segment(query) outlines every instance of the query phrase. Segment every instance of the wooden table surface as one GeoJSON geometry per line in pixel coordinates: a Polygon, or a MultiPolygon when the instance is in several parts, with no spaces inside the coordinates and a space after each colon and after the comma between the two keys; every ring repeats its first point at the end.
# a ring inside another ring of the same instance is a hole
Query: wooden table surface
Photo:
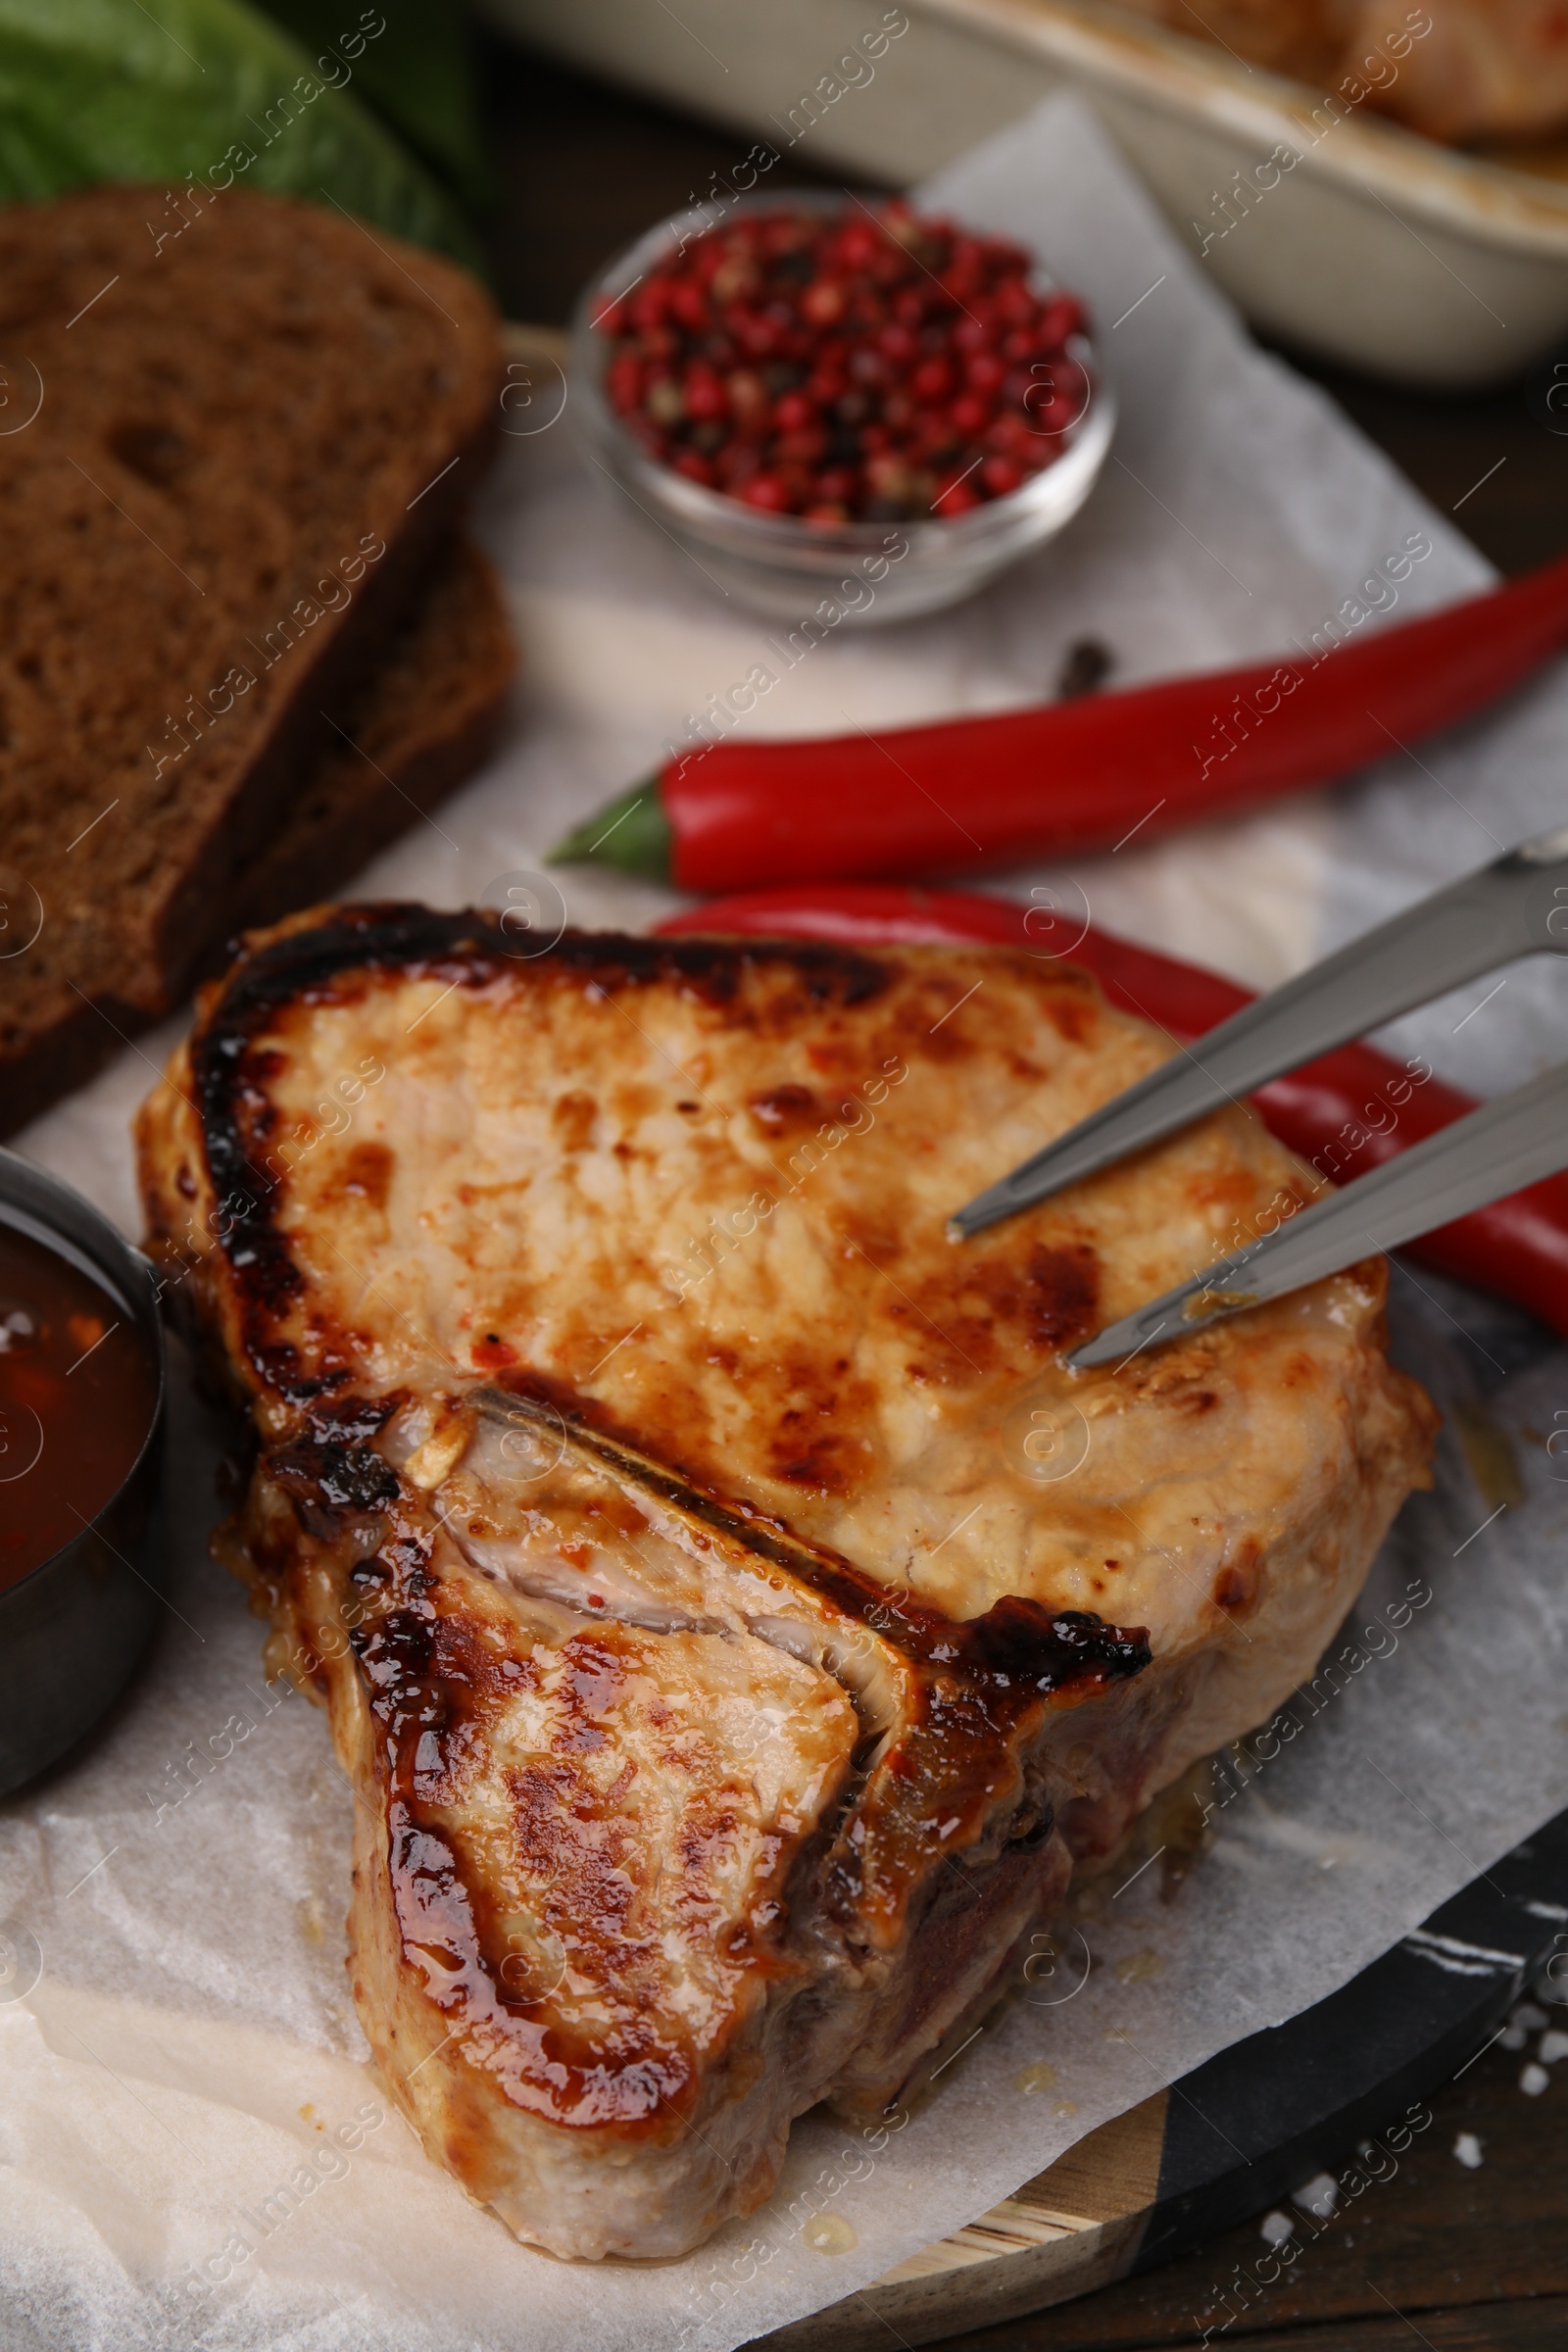
{"type": "Polygon", "coordinates": [[[1568,2068],[1557,2066],[1551,2088],[1532,2099],[1518,2088],[1523,2054],[1492,2049],[1429,2100],[1433,2123],[1413,2140],[1396,2176],[1370,2188],[1315,2238],[1307,2223],[1297,2261],[1226,2326],[1225,2288],[1252,2274],[1266,2249],[1255,2221],[1241,2226],[1174,2264],[1028,2319],[946,2340],[949,2352],[1142,2352],[1200,2344],[1209,2323],[1212,2345],[1243,2344],[1250,2352],[1563,2352],[1568,2345],[1568,2068]],[[1481,2142],[1481,2168],[1463,2167],[1452,2151],[1466,2132],[1481,2142]]]}
{"type": "MultiPolygon", "coordinates": [[[[1303,2248],[1296,2264],[1222,2333],[1221,2291],[1265,2249],[1251,2222],[1173,2266],[1025,2320],[948,2340],[952,2352],[1135,2352],[1202,2342],[1245,2341],[1250,2352],[1392,2352],[1425,2343],[1434,2352],[1568,2352],[1568,2063],[1541,2097],[1525,2096],[1517,2082],[1526,2054],[1493,2049],[1432,2097],[1433,2124],[1413,2141],[1397,2173],[1303,2248]],[[1461,2132],[1480,2139],[1483,2163],[1472,2171],[1452,2151],[1461,2132]]],[[[484,77],[507,192],[489,238],[498,289],[511,318],[564,324],[576,291],[591,271],[657,219],[679,208],[731,159],[735,134],[662,109],[499,43],[485,48],[484,77]]],[[[1414,395],[1290,353],[1502,570],[1519,571],[1568,548],[1568,416],[1554,433],[1544,400],[1552,363],[1499,391],[1461,400],[1414,395]]],[[[813,175],[781,164],[768,185],[818,184],[813,175]]]]}

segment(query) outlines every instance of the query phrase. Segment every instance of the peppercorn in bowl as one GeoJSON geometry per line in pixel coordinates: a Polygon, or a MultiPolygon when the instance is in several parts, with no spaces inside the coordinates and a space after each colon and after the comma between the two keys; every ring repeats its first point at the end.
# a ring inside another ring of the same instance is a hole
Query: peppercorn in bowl
{"type": "Polygon", "coordinates": [[[771,617],[866,626],[950,607],[1059,532],[1091,495],[1115,420],[1080,298],[1048,282],[1025,247],[916,214],[903,202],[798,191],[694,211],[660,224],[586,289],[573,326],[576,413],[591,455],[645,515],[677,542],[714,586],[771,617]]]}

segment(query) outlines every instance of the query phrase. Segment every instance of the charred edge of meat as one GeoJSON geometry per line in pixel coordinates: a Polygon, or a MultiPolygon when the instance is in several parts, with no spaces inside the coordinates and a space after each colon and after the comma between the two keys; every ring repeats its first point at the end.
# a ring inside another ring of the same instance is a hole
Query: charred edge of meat
{"type": "Polygon", "coordinates": [[[929,1603],[899,1596],[844,1557],[807,1544],[775,1521],[765,1520],[650,1459],[627,1441],[589,1426],[553,1397],[543,1402],[520,1386],[477,1391],[471,1400],[480,1408],[556,1424],[558,1415],[569,1421],[570,1440],[596,1460],[797,1577],[913,1660],[976,1678],[1023,1699],[1077,1683],[1122,1679],[1143,1671],[1152,1655],[1146,1629],[1111,1626],[1090,1612],[1052,1610],[1032,1599],[1005,1595],[976,1620],[953,1620],[929,1603]]]}
{"type": "MultiPolygon", "coordinates": [[[[389,903],[339,907],[320,922],[286,931],[242,954],[192,1041],[193,1075],[210,1179],[216,1196],[215,1226],[242,1303],[248,1351],[258,1371],[292,1403],[329,1392],[347,1373],[301,1379],[293,1348],[265,1344],[260,1327],[265,1317],[281,1315],[302,1286],[287,1244],[270,1222],[277,1182],[264,1165],[270,1106],[252,1046],[270,1013],[297,997],[331,990],[351,973],[406,970],[474,987],[486,986],[518,961],[498,915],[482,910],[440,911],[416,905],[389,903]],[[248,1131],[241,1112],[248,1102],[255,1125],[248,1131]]],[[[608,992],[674,979],[715,1007],[734,1002],[744,970],[757,965],[788,968],[815,1003],[858,1005],[889,986],[889,969],[868,956],[826,943],[653,938],[568,931],[532,964],[571,974],[608,992]]]]}
{"type": "MultiPolygon", "coordinates": [[[[498,915],[485,909],[442,911],[416,904],[374,903],[337,907],[320,924],[289,931],[242,954],[205,1023],[204,1044],[238,1033],[246,1041],[259,1021],[289,1000],[329,987],[349,973],[402,970],[485,985],[521,961],[498,915]]],[[[606,986],[643,986],[675,978],[721,1006],[734,1001],[742,973],[750,966],[786,967],[817,1001],[858,1005],[884,992],[891,978],[887,966],[866,954],[828,943],[706,937],[670,938],[566,930],[553,948],[525,959],[537,970],[558,969],[606,986]]]]}
{"type": "Polygon", "coordinates": [[[297,1519],[309,1535],[333,1543],[352,1533],[361,1544],[374,1544],[386,1525],[386,1515],[402,1491],[396,1474],[377,1452],[367,1446],[311,1438],[275,1448],[262,1456],[262,1469],[274,1486],[291,1498],[297,1519]]]}
{"type": "Polygon", "coordinates": [[[395,1500],[401,1489],[396,1474],[380,1455],[368,1446],[314,1439],[277,1449],[267,1458],[267,1470],[272,1481],[291,1496],[306,1499],[335,1511],[373,1511],[395,1500]]]}
{"type": "Polygon", "coordinates": [[[363,1446],[375,1437],[408,1400],[408,1391],[399,1389],[371,1398],[359,1395],[333,1397],[312,1407],[306,1415],[310,1438],[318,1443],[363,1446]]]}
{"type": "Polygon", "coordinates": [[[1114,1627],[1091,1612],[1051,1610],[1031,1599],[1009,1595],[1000,1598],[984,1616],[965,1623],[962,1629],[981,1661],[999,1680],[1018,1679],[1033,1689],[1056,1688],[1089,1673],[1106,1681],[1140,1673],[1152,1660],[1147,1629],[1114,1627]]]}

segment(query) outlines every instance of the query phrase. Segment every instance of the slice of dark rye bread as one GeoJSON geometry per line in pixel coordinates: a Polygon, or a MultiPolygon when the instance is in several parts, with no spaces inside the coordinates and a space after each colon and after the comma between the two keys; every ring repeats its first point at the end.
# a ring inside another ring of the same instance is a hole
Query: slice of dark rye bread
{"type": "Polygon", "coordinates": [[[470,543],[460,538],[342,723],[345,735],[323,757],[277,835],[234,876],[224,921],[200,962],[201,977],[226,967],[232,936],[329,897],[378,851],[431,810],[483,761],[494,739],[518,663],[502,592],[489,561],[470,543]]]}
{"type": "Polygon", "coordinates": [[[453,266],[324,208],[235,190],[216,199],[160,247],[146,221],[164,220],[164,192],[114,186],[0,211],[0,880],[9,956],[0,955],[0,1126],[20,1124],[13,1096],[38,1107],[38,1071],[58,1061],[48,1100],[83,1075],[83,1000],[147,1021],[173,1004],[208,948],[215,898],[252,852],[272,840],[333,734],[326,720],[354,696],[425,580],[492,447],[502,370],[496,315],[483,290],[453,266]]]}
{"type": "MultiPolygon", "coordinates": [[[[257,851],[218,871],[201,924],[192,928],[187,982],[223,969],[234,935],[333,895],[368,859],[429,812],[484,760],[495,737],[518,664],[503,595],[490,562],[460,536],[439,552],[428,586],[385,648],[377,667],[336,713],[331,747],[307,765],[306,781],[272,834],[257,851]]],[[[154,1016],[144,1006],[112,997],[96,1003],[74,997],[71,1018],[14,1051],[0,1009],[0,1136],[11,1134],[92,1073],[154,1016]]]]}

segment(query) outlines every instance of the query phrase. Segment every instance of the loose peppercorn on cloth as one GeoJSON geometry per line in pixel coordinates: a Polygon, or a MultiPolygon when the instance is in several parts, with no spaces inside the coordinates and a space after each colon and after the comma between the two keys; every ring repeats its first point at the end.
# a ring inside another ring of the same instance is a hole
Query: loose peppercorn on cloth
{"type": "MultiPolygon", "coordinates": [[[[351,1809],[319,1714],[262,1675],[261,1629],[205,1550],[220,1435],[177,1373],[171,1447],[170,1609],[152,1660],[124,1705],[76,1762],[0,1811],[0,2337],[54,2352],[241,2352],[281,2345],[372,2352],[720,2352],[846,2296],[990,2207],[1095,2126],[1233,2042],[1339,1987],[1563,1802],[1568,1485],[1548,1443],[1568,1412],[1568,1356],[1523,1318],[1437,1283],[1396,1277],[1396,1347],[1447,1407],[1436,1492],[1411,1502],[1335,1646],[1335,1676],[1298,1700],[1239,1795],[1214,1782],[1211,1849],[1166,1902],[1160,1864],[1094,1898],[911,2118],[870,2135],[804,2117],[772,2202],[680,2263],[573,2269],[520,2247],[423,2157],[368,2066],[343,1971],[351,1809]],[[1501,1511],[1455,1435],[1454,1407],[1484,1419],[1517,1482],[1501,1511]]],[[[507,578],[527,659],[514,734],[487,774],[368,871],[367,891],[516,906],[538,922],[641,925],[674,901],[625,880],[541,871],[543,849],[753,676],[749,725],[792,733],[876,725],[1038,698],[1086,636],[1112,650],[1120,681],[1238,660],[1427,608],[1483,586],[1487,566],[1316,392],[1253,348],[1087,113],[1059,100],[944,174],[919,200],[1026,238],[1093,306],[1123,418],[1102,486],[1066,537],[964,610],[883,636],[836,626],[796,659],[783,632],[728,608],[680,553],[611,498],[577,452],[545,369],[505,415],[504,460],[478,522],[507,578]]],[[[1063,870],[1011,873],[1001,886],[1264,985],[1437,881],[1567,813],[1568,691],[1555,675],[1487,721],[1328,797],[1063,870]]],[[[1543,965],[1411,1018],[1395,1042],[1479,1093],[1504,1087],[1561,1051],[1562,974],[1543,965]]],[[[21,1144],[137,1228],[125,1128],[172,1030],[29,1130],[21,1144]]]]}

